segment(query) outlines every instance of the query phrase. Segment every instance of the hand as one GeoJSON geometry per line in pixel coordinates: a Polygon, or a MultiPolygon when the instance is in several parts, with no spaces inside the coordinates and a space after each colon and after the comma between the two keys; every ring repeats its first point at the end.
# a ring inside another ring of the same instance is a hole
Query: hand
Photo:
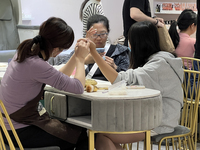
{"type": "Polygon", "coordinates": [[[105,58],[106,63],[110,65],[110,66],[116,70],[117,69],[117,65],[115,64],[114,59],[110,58],[112,57],[105,56],[106,60],[105,58]]]}
{"type": "Polygon", "coordinates": [[[97,29],[94,29],[93,26],[87,31],[86,35],[86,39],[87,38],[91,39],[91,36],[96,33],[97,33],[97,29]]]}
{"type": "Polygon", "coordinates": [[[81,38],[83,39],[80,39],[76,42],[80,42],[82,40],[86,42],[90,41],[89,42],[90,44],[89,48],[91,53],[92,52],[96,51],[96,44],[92,41],[91,40],[86,38],[81,38]]]}
{"type": "Polygon", "coordinates": [[[78,41],[75,48],[75,56],[80,59],[84,61],[86,56],[87,56],[89,52],[90,42],[86,39],[84,39],[80,40],[82,39],[78,40],[78,41]]]}
{"type": "Polygon", "coordinates": [[[102,52],[104,53],[99,53],[99,54],[102,58],[104,56],[106,52],[102,52]]]}
{"type": "Polygon", "coordinates": [[[162,22],[158,21],[157,27],[162,27],[160,28],[164,27],[164,24],[162,22]]]}
{"type": "Polygon", "coordinates": [[[164,24],[164,20],[165,19],[156,17],[155,19],[156,19],[162,23],[164,24]]]}

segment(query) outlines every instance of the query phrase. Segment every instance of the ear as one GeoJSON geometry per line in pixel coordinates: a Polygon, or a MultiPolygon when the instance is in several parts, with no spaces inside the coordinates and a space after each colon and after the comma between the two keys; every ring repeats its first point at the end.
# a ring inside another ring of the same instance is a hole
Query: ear
{"type": "Polygon", "coordinates": [[[57,47],[55,48],[53,48],[53,52],[58,52],[59,50],[59,48],[57,47]]]}

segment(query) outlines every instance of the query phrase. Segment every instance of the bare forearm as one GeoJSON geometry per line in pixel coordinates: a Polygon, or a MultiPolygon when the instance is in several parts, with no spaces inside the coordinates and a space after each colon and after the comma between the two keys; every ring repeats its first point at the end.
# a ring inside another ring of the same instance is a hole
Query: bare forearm
{"type": "Polygon", "coordinates": [[[156,24],[157,20],[150,17],[146,15],[141,11],[139,10],[141,9],[135,8],[131,8],[130,13],[130,17],[134,20],[138,22],[145,21],[149,21],[153,23],[154,24],[156,24]]]}
{"type": "Polygon", "coordinates": [[[82,84],[84,88],[85,85],[85,73],[84,60],[81,60],[77,58],[76,61],[76,72],[74,78],[78,79],[82,84]]]}
{"type": "Polygon", "coordinates": [[[92,58],[88,55],[85,59],[85,65],[92,64],[94,64],[95,63],[93,59],[90,59],[92,58]]]}
{"type": "Polygon", "coordinates": [[[75,54],[73,54],[69,61],[62,67],[59,71],[69,76],[71,75],[76,65],[76,61],[75,54]]]}
{"type": "Polygon", "coordinates": [[[96,51],[97,50],[92,50],[91,53],[95,61],[103,74],[112,84],[114,82],[118,75],[118,74],[111,66],[106,63],[103,59],[96,51]]]}

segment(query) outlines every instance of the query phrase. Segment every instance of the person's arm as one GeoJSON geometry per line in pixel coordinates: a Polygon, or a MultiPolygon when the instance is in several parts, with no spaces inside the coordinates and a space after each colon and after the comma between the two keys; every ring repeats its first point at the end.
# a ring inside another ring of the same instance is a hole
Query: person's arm
{"type": "Polygon", "coordinates": [[[109,81],[112,83],[114,82],[118,75],[118,71],[117,73],[111,66],[107,64],[104,60],[99,54],[96,50],[96,46],[91,40],[90,42],[90,52],[93,57],[93,58],[97,64],[103,74],[107,79],[109,81]]]}
{"type": "Polygon", "coordinates": [[[85,60],[83,59],[76,58],[76,72],[74,78],[78,79],[82,84],[84,88],[85,85],[85,69],[84,64],[85,60]]]}
{"type": "Polygon", "coordinates": [[[69,76],[71,75],[75,67],[76,67],[76,72],[74,78],[78,79],[83,84],[81,85],[85,86],[85,68],[84,66],[85,62],[85,58],[88,54],[89,50],[89,47],[90,43],[86,41],[80,40],[77,44],[75,50],[75,52],[70,59],[59,71],[69,76]]]}
{"type": "Polygon", "coordinates": [[[116,65],[117,66],[115,70],[118,72],[122,71],[126,71],[129,67],[130,62],[129,61],[129,54],[126,52],[124,52],[122,53],[115,58],[114,61],[116,65]]]}
{"type": "Polygon", "coordinates": [[[146,15],[139,9],[135,7],[132,7],[130,10],[130,17],[134,20],[138,22],[145,21],[149,21],[153,23],[154,24],[159,27],[163,27],[165,25],[161,22],[161,18],[157,19],[159,20],[150,17],[146,15]]]}
{"type": "Polygon", "coordinates": [[[66,75],[70,76],[75,68],[76,64],[76,62],[75,53],[74,53],[66,64],[61,68],[60,69],[59,71],[65,74],[66,75]]]}
{"type": "Polygon", "coordinates": [[[82,84],[84,88],[85,85],[85,69],[84,65],[85,63],[85,57],[88,55],[89,51],[90,42],[86,39],[81,39],[83,40],[79,40],[75,49],[75,53],[76,59],[75,57],[76,63],[76,72],[74,78],[78,79],[82,84]]]}
{"type": "Polygon", "coordinates": [[[85,65],[92,64],[96,63],[95,62],[91,54],[88,54],[88,56],[86,56],[85,61],[85,65]]]}

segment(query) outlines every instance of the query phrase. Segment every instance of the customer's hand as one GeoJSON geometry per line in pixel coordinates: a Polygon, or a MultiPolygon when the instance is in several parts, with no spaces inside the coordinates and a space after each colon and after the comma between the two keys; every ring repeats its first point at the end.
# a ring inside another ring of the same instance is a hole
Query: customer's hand
{"type": "Polygon", "coordinates": [[[85,61],[85,57],[87,56],[89,52],[90,42],[89,43],[88,39],[82,39],[78,40],[78,41],[75,48],[75,53],[76,57],[80,59],[81,60],[85,61]]]}
{"type": "Polygon", "coordinates": [[[107,64],[108,64],[113,68],[116,70],[117,69],[117,65],[115,64],[114,59],[110,58],[112,57],[105,56],[105,60],[107,64]]]}

